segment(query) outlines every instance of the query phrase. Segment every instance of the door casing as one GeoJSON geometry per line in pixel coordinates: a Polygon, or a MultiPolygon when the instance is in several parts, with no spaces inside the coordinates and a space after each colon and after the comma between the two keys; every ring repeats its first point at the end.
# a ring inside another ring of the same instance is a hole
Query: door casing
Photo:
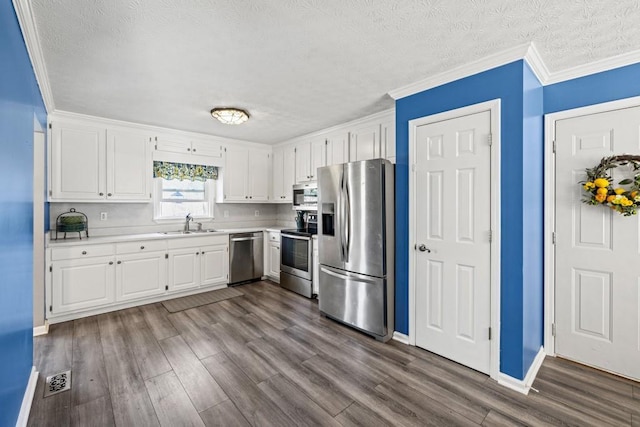
{"type": "Polygon", "coordinates": [[[544,227],[545,231],[544,238],[544,347],[546,355],[556,356],[555,347],[555,338],[553,334],[553,329],[555,321],[555,251],[554,234],[556,229],[555,224],[555,189],[556,185],[555,174],[555,158],[554,147],[556,124],[559,120],[600,113],[620,109],[640,106],[640,96],[556,112],[545,116],[545,137],[544,148],[545,152],[544,163],[544,201],[545,205],[544,214],[544,227]]]}
{"type": "MultiPolygon", "coordinates": [[[[409,230],[415,230],[417,218],[415,214],[416,204],[416,178],[415,169],[417,128],[420,126],[487,111],[491,112],[490,126],[492,137],[491,164],[491,228],[492,232],[491,251],[491,327],[492,331],[490,377],[498,381],[500,362],[500,236],[500,140],[500,124],[501,102],[499,98],[489,101],[415,119],[409,121],[409,230]]],[[[414,247],[416,243],[410,235],[409,244],[409,344],[416,346],[416,318],[415,314],[416,292],[416,280],[415,276],[416,254],[414,247]]]]}

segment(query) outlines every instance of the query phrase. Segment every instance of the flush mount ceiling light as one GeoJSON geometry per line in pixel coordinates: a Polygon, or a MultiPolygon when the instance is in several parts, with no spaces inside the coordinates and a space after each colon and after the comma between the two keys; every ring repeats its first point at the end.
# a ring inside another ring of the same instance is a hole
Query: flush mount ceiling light
{"type": "Polygon", "coordinates": [[[243,123],[247,121],[250,115],[244,110],[230,107],[224,107],[222,108],[215,108],[211,110],[211,115],[222,123],[235,125],[243,123]]]}

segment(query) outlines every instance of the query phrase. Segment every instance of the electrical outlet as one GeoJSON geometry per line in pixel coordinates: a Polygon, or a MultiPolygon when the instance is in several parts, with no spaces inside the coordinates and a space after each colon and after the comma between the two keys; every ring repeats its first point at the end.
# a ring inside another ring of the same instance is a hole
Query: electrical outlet
{"type": "Polygon", "coordinates": [[[226,210],[224,212],[224,217],[227,218],[229,217],[229,212],[230,211],[226,210]]]}
{"type": "Polygon", "coordinates": [[[260,212],[259,210],[255,210],[255,215],[256,217],[260,216],[260,212]]]}
{"type": "Polygon", "coordinates": [[[102,221],[106,221],[108,217],[108,216],[107,212],[101,212],[100,215],[100,220],[102,221]]]}

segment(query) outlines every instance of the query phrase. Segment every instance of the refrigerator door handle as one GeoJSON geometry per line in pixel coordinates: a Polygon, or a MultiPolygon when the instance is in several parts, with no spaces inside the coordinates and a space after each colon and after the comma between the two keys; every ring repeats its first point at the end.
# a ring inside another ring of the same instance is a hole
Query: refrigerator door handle
{"type": "Polygon", "coordinates": [[[349,262],[350,251],[351,233],[351,205],[349,187],[349,183],[345,179],[345,210],[346,214],[345,229],[345,262],[349,262]]]}
{"type": "Polygon", "coordinates": [[[338,231],[340,235],[341,262],[344,262],[346,258],[346,252],[344,235],[345,235],[344,229],[345,227],[345,209],[344,186],[344,169],[341,175],[340,184],[340,188],[338,200],[339,205],[338,208],[338,225],[339,223],[338,231]]]}

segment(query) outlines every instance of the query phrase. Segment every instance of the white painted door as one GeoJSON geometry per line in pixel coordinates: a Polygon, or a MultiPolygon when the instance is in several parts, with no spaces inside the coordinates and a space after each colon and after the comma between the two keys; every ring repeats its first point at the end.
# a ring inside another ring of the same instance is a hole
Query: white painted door
{"type": "Polygon", "coordinates": [[[59,314],[79,310],[93,308],[112,303],[115,299],[114,286],[115,263],[113,257],[97,257],[83,259],[55,261],[52,266],[52,314],[59,314]]]}
{"type": "Polygon", "coordinates": [[[248,150],[245,148],[239,148],[227,147],[226,152],[226,162],[223,171],[224,201],[228,202],[239,201],[248,201],[248,177],[249,169],[248,150]]]}
{"type": "Polygon", "coordinates": [[[222,285],[226,285],[228,282],[228,269],[229,265],[228,256],[228,245],[214,245],[203,247],[201,250],[200,260],[201,266],[201,286],[222,285]]]}
{"type": "Polygon", "coordinates": [[[327,165],[341,164],[349,162],[349,135],[346,131],[327,136],[327,165]]]}
{"type": "Polygon", "coordinates": [[[269,270],[268,275],[274,278],[279,279],[280,275],[280,242],[270,242],[269,245],[269,264],[268,262],[269,270]]]}
{"type": "MultiPolygon", "coordinates": [[[[596,166],[602,157],[627,153],[640,154],[640,107],[636,107],[556,121],[556,266],[555,291],[556,353],[564,357],[625,376],[640,380],[640,273],[639,216],[624,217],[604,207],[581,204],[582,192],[578,182],[585,179],[585,168],[596,166]]],[[[618,167],[612,177],[616,183],[630,172],[618,167]]]]}
{"type": "Polygon", "coordinates": [[[271,175],[270,162],[270,153],[262,151],[249,151],[249,167],[248,171],[249,177],[249,189],[248,193],[250,201],[269,201],[271,175]]]}
{"type": "Polygon", "coordinates": [[[300,144],[295,147],[295,180],[297,184],[307,182],[311,180],[311,167],[310,163],[311,159],[311,147],[310,142],[306,142],[300,144]]]}
{"type": "Polygon", "coordinates": [[[165,292],[167,266],[164,252],[146,253],[122,255],[117,256],[116,269],[116,301],[122,301],[143,298],[161,294],[165,292]]]}
{"type": "Polygon", "coordinates": [[[191,142],[185,139],[182,139],[178,137],[168,136],[157,136],[154,138],[155,144],[155,149],[161,151],[178,153],[185,154],[190,154],[191,150],[191,142]]]}
{"type": "Polygon", "coordinates": [[[152,163],[150,153],[149,144],[150,136],[142,133],[107,130],[107,200],[141,201],[146,202],[151,200],[152,163]]]}
{"type": "Polygon", "coordinates": [[[105,168],[106,160],[105,141],[106,133],[104,128],[81,125],[59,121],[52,124],[51,161],[51,189],[50,199],[54,201],[65,200],[73,201],[92,200],[103,200],[106,196],[105,168]]]}
{"type": "Polygon", "coordinates": [[[283,201],[291,203],[293,200],[293,192],[292,188],[295,183],[295,167],[296,155],[294,146],[284,146],[284,159],[283,182],[283,201]]]}
{"type": "Polygon", "coordinates": [[[199,248],[187,248],[169,251],[168,284],[170,292],[179,291],[199,287],[200,283],[200,266],[199,262],[200,252],[199,248]]]}
{"type": "Polygon", "coordinates": [[[383,152],[382,157],[390,161],[395,164],[396,162],[396,155],[395,132],[395,117],[385,122],[381,126],[381,149],[383,152]]]}
{"type": "Polygon", "coordinates": [[[283,202],[285,193],[284,184],[284,147],[273,148],[272,159],[272,200],[276,202],[283,202]]]}
{"type": "MultiPolygon", "coordinates": [[[[222,146],[214,141],[198,140],[191,140],[191,151],[193,155],[198,156],[202,156],[220,158],[222,157],[222,146]]],[[[196,162],[198,161],[194,159],[196,162]]]]}
{"type": "Polygon", "coordinates": [[[490,321],[490,279],[490,167],[490,111],[479,113],[421,126],[416,131],[416,146],[415,209],[416,227],[413,241],[417,243],[415,281],[415,292],[416,345],[482,372],[489,373],[491,360],[489,335],[490,321]]]}
{"type": "Polygon", "coordinates": [[[317,180],[317,169],[326,165],[326,141],[324,138],[320,138],[311,141],[311,148],[310,171],[310,180],[315,181],[317,180]]]}

